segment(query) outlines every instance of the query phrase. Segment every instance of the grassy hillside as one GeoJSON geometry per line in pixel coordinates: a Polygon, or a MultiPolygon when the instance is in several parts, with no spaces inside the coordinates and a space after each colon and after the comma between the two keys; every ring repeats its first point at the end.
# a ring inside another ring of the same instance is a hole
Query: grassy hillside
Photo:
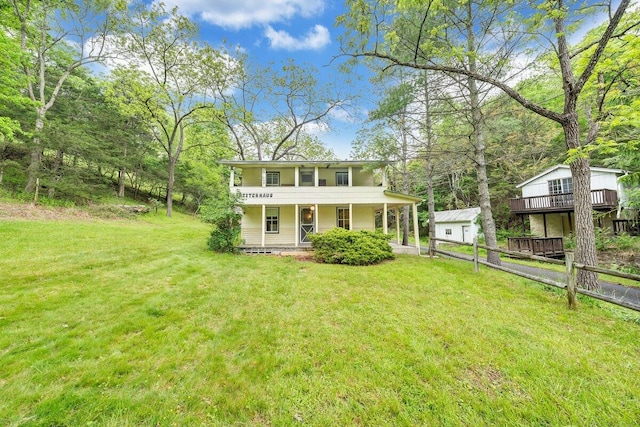
{"type": "Polygon", "coordinates": [[[206,250],[207,226],[185,216],[166,217],[153,214],[137,221],[67,220],[0,220],[0,425],[168,425],[592,425],[635,425],[640,418],[640,322],[635,314],[592,303],[583,303],[577,312],[566,311],[564,295],[528,281],[484,268],[476,275],[470,263],[405,257],[370,268],[324,265],[278,257],[216,255],[206,250]]]}

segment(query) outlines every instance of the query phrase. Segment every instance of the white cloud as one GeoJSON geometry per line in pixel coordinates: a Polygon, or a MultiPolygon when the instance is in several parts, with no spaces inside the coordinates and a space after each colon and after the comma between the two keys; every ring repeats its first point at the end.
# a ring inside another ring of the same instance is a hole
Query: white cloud
{"type": "Polygon", "coordinates": [[[309,49],[314,50],[318,50],[331,43],[330,35],[328,29],[321,25],[316,25],[303,37],[298,39],[292,36],[287,31],[278,31],[269,26],[267,28],[264,35],[269,39],[271,47],[275,49],[282,49],[291,51],[300,50],[305,50],[309,49]]]}
{"type": "Polygon", "coordinates": [[[196,0],[163,0],[168,8],[178,6],[181,13],[191,16],[198,16],[206,22],[223,27],[237,29],[250,27],[254,25],[266,25],[271,23],[285,21],[297,16],[308,18],[322,13],[326,0],[196,0]]]}

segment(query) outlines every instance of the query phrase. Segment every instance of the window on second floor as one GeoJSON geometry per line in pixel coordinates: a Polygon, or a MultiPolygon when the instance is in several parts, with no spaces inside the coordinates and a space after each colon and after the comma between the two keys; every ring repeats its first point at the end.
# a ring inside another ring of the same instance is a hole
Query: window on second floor
{"type": "Polygon", "coordinates": [[[266,186],[280,186],[280,174],[279,172],[271,171],[267,171],[266,174],[266,186]]]}
{"type": "Polygon", "coordinates": [[[300,185],[303,186],[313,186],[314,184],[314,171],[308,170],[301,170],[300,173],[300,185]]]}
{"type": "Polygon", "coordinates": [[[336,172],[336,186],[348,186],[349,184],[349,179],[348,172],[336,172]]]}
{"type": "Polygon", "coordinates": [[[564,178],[558,179],[548,181],[549,193],[551,195],[565,194],[569,193],[573,193],[573,183],[572,178],[564,178]]]}

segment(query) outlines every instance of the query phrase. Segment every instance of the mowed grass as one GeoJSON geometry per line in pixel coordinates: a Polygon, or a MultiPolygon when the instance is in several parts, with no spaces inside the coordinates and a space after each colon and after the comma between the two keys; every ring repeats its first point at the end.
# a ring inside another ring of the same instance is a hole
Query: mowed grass
{"type": "Polygon", "coordinates": [[[373,267],[331,266],[281,257],[216,255],[206,249],[207,226],[180,214],[171,219],[153,215],[137,221],[0,221],[0,425],[214,426],[455,425],[637,425],[640,418],[640,323],[636,315],[598,303],[583,303],[577,312],[567,311],[563,294],[513,276],[484,268],[476,275],[471,264],[454,260],[405,257],[373,267]]]}

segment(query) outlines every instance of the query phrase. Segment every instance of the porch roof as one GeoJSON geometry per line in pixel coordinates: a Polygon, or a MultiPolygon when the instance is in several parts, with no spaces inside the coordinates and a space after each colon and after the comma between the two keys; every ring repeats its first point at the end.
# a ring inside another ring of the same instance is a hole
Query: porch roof
{"type": "Polygon", "coordinates": [[[384,190],[384,195],[391,197],[398,198],[409,202],[413,202],[418,203],[423,201],[423,198],[395,192],[388,190],[384,190]]]}
{"type": "Polygon", "coordinates": [[[218,163],[225,165],[243,168],[282,167],[299,167],[303,168],[314,167],[321,167],[325,168],[334,167],[362,167],[366,166],[383,167],[390,163],[386,161],[368,160],[359,160],[355,161],[347,160],[328,160],[324,161],[306,160],[284,161],[272,161],[242,160],[222,160],[218,163]]]}

